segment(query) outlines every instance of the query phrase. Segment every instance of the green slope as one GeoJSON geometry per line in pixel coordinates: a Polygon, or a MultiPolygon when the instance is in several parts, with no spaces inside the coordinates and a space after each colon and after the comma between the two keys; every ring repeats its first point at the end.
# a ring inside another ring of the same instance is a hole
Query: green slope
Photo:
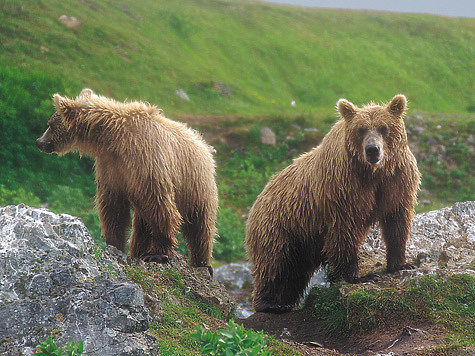
{"type": "Polygon", "coordinates": [[[81,87],[88,86],[101,93],[121,99],[141,99],[157,104],[168,113],[247,114],[331,111],[338,97],[346,97],[355,102],[386,101],[399,91],[408,95],[413,109],[431,112],[461,112],[473,110],[475,103],[475,19],[453,18],[425,15],[311,9],[235,0],[177,0],[171,1],[149,0],[92,0],[76,1],[40,0],[34,1],[0,0],[0,62],[2,66],[19,66],[25,71],[40,71],[51,77],[71,83],[67,94],[75,95],[81,87]],[[57,19],[62,15],[75,16],[81,23],[79,27],[70,30],[57,19]],[[230,97],[223,96],[214,88],[217,81],[223,81],[232,93],[230,97]],[[181,99],[174,92],[182,88],[191,98],[190,103],[181,99]],[[292,100],[296,101],[297,107],[289,106],[292,100]]]}

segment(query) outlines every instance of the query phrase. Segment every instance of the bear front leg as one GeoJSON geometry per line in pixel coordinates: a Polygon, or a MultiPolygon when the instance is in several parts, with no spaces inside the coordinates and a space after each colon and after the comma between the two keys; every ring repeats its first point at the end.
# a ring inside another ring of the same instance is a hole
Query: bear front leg
{"type": "Polygon", "coordinates": [[[102,187],[98,184],[96,203],[98,211],[103,235],[107,244],[115,247],[125,253],[126,239],[126,232],[130,224],[130,204],[127,198],[123,194],[102,187]]]}
{"type": "Polygon", "coordinates": [[[386,215],[380,222],[382,231],[382,235],[386,245],[387,270],[391,273],[403,269],[412,269],[416,266],[406,263],[405,252],[413,215],[413,208],[408,209],[400,206],[397,210],[386,215]]]}

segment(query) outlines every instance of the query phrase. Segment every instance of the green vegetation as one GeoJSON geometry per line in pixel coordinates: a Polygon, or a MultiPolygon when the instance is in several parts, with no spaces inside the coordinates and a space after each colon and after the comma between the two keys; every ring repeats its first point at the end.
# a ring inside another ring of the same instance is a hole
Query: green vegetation
{"type": "Polygon", "coordinates": [[[50,335],[46,340],[47,341],[41,342],[37,347],[37,352],[33,355],[40,356],[88,356],[85,354],[83,354],[83,340],[78,345],[74,341],[67,343],[65,347],[65,351],[63,352],[62,348],[58,348],[53,339],[50,335]]]}
{"type": "Polygon", "coordinates": [[[197,325],[195,334],[192,334],[194,338],[201,343],[200,349],[204,355],[227,356],[269,356],[272,354],[268,351],[265,351],[266,347],[267,337],[264,337],[263,332],[261,331],[257,333],[252,330],[248,330],[246,331],[242,325],[237,325],[234,321],[229,321],[227,330],[221,329],[214,332],[199,325],[197,325]]]}
{"type": "Polygon", "coordinates": [[[145,292],[159,300],[163,313],[159,323],[152,323],[149,330],[156,335],[160,341],[160,347],[161,355],[200,355],[198,342],[191,337],[196,324],[203,323],[210,324],[214,318],[222,318],[221,312],[195,300],[188,295],[186,286],[182,283],[182,277],[176,270],[170,269],[163,269],[158,266],[150,266],[146,269],[137,265],[126,268],[125,272],[130,279],[140,284],[145,292]]]}
{"type": "Polygon", "coordinates": [[[25,1],[19,0],[0,0],[0,23],[1,61],[3,65],[20,67],[26,72],[41,70],[48,78],[66,78],[77,85],[86,86],[121,100],[126,98],[146,100],[162,106],[166,113],[257,114],[329,111],[339,97],[347,97],[357,103],[386,100],[397,92],[403,92],[410,98],[412,107],[429,112],[466,112],[475,106],[474,88],[475,26],[473,19],[411,14],[399,14],[285,7],[269,4],[233,0],[121,1],[107,2],[102,0],[67,3],[56,0],[25,1]],[[73,16],[81,23],[75,28],[68,28],[59,21],[61,15],[73,16]],[[182,100],[174,92],[182,88],[192,100],[182,100]],[[220,95],[222,83],[226,85],[231,96],[220,95]],[[296,101],[296,108],[289,106],[292,100],[296,101]]]}
{"type": "MultiPolygon", "coordinates": [[[[422,206],[420,210],[426,211],[433,208],[439,208],[453,202],[475,200],[475,180],[473,176],[475,169],[475,116],[440,114],[429,116],[422,121],[412,117],[410,123],[413,127],[418,126],[422,132],[413,137],[422,153],[419,157],[418,164],[422,174],[422,188],[432,193],[432,205],[422,206]]],[[[423,193],[420,200],[426,199],[423,193]]]]}
{"type": "Polygon", "coordinates": [[[368,286],[360,285],[350,291],[340,300],[339,295],[340,284],[336,284],[328,288],[322,289],[314,288],[307,303],[313,307],[317,318],[322,321],[324,329],[331,335],[350,333],[361,333],[409,322],[416,324],[428,323],[447,331],[451,342],[461,345],[475,346],[475,325],[473,321],[475,317],[475,277],[465,274],[460,274],[447,277],[429,275],[413,279],[390,289],[380,289],[375,286],[368,286]]]}
{"type": "MultiPolygon", "coordinates": [[[[219,329],[225,325],[222,312],[213,307],[190,296],[189,290],[182,281],[182,277],[178,271],[172,268],[163,268],[157,265],[150,265],[145,268],[138,265],[125,268],[126,275],[132,280],[140,284],[146,293],[160,301],[161,310],[160,315],[160,322],[155,322],[150,325],[150,331],[159,339],[161,355],[165,356],[180,355],[184,356],[201,355],[200,346],[202,342],[194,337],[197,325],[208,325],[214,329],[219,329]]],[[[263,339],[261,339],[262,335],[244,331],[241,326],[234,327],[235,331],[234,337],[244,339],[241,344],[237,343],[233,347],[247,347],[253,342],[262,346],[263,339]]],[[[267,350],[275,354],[301,355],[299,353],[271,337],[267,350]]],[[[234,323],[230,322],[230,329],[234,323]]]]}

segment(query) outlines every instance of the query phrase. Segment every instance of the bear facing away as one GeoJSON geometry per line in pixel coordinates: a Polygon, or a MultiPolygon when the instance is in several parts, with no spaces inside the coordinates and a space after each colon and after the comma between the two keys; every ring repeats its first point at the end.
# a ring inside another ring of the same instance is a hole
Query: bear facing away
{"type": "Polygon", "coordinates": [[[127,240],[126,233],[131,221],[129,210],[133,209],[133,227],[130,243],[130,255],[148,261],[165,262],[172,257],[176,240],[175,235],[180,229],[187,244],[191,266],[209,266],[214,238],[218,201],[213,154],[214,149],[206,144],[199,134],[185,125],[165,118],[160,109],[145,103],[137,102],[122,103],[96,94],[90,89],[84,89],[76,99],[71,99],[55,94],[52,99],[57,110],[48,121],[48,128],[36,143],[41,151],[62,155],[73,150],[95,158],[97,189],[96,205],[98,210],[103,234],[107,243],[124,252],[127,240]]]}
{"type": "Polygon", "coordinates": [[[353,283],[359,280],[358,261],[358,250],[374,223],[379,221],[387,252],[387,271],[392,272],[413,266],[406,264],[405,251],[411,225],[420,179],[417,163],[408,146],[404,120],[407,104],[405,96],[397,94],[388,105],[382,106],[371,104],[360,108],[343,99],[338,101],[337,108],[341,118],[326,135],[319,146],[295,159],[293,163],[273,177],[258,197],[250,212],[246,228],[246,244],[251,263],[254,282],[253,305],[256,311],[271,312],[286,312],[301,298],[314,271],[322,264],[328,264],[332,272],[332,277],[343,277],[345,281],[353,283]]]}

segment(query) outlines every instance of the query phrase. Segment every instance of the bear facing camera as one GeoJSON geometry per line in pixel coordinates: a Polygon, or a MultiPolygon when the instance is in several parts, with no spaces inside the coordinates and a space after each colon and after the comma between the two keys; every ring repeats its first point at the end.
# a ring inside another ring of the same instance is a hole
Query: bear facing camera
{"type": "Polygon", "coordinates": [[[218,204],[217,187],[215,181],[214,149],[205,143],[200,134],[183,124],[167,119],[157,107],[141,102],[120,102],[95,94],[91,89],[84,89],[76,99],[71,99],[55,94],[53,99],[56,110],[48,122],[48,128],[36,143],[41,152],[61,154],[74,151],[94,157],[97,186],[96,204],[99,214],[103,236],[108,244],[125,251],[127,239],[126,232],[131,223],[131,210],[133,210],[133,224],[129,251],[131,256],[154,262],[166,262],[172,257],[176,240],[175,235],[180,229],[187,244],[191,266],[207,266],[212,273],[210,265],[218,204]]]}
{"type": "Polygon", "coordinates": [[[416,160],[408,146],[404,120],[407,104],[405,95],[396,95],[388,104],[382,106],[371,103],[360,108],[342,98],[336,103],[340,118],[317,147],[295,159],[292,164],[273,176],[251,208],[246,227],[246,245],[252,267],[254,283],[253,306],[257,312],[285,312],[290,310],[303,294],[314,271],[322,264],[330,266],[332,279],[341,278],[350,283],[359,282],[358,251],[373,224],[379,222],[386,247],[387,270],[391,272],[414,267],[406,263],[405,252],[420,182],[420,175],[416,160]]]}

